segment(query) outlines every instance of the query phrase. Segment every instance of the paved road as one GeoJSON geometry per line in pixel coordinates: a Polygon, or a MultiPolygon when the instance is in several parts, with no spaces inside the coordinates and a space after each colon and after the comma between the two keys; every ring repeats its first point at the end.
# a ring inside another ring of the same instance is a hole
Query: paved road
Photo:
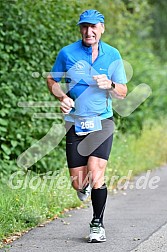
{"type": "Polygon", "coordinates": [[[44,227],[38,227],[32,230],[13,243],[9,249],[0,251],[21,252],[80,252],[78,251],[86,252],[90,251],[99,252],[103,251],[104,252],[153,252],[167,252],[167,166],[164,166],[159,169],[154,170],[151,174],[143,174],[138,177],[136,177],[133,183],[129,185],[127,191],[119,191],[118,193],[109,195],[107,203],[107,207],[105,215],[105,225],[107,237],[107,242],[99,244],[91,244],[87,243],[86,237],[89,232],[88,224],[91,219],[92,211],[89,205],[85,208],[68,212],[69,216],[62,219],[55,220],[49,223],[44,227]],[[140,189],[138,188],[143,185],[147,189],[140,189]],[[150,189],[149,186],[158,187],[154,189],[150,189]],[[142,177],[140,176],[146,176],[147,180],[142,177]]]}

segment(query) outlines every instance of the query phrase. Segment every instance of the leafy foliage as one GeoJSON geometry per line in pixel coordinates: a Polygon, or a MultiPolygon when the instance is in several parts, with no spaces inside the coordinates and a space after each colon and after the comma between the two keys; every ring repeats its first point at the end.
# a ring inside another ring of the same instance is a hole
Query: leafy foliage
{"type": "Polygon", "coordinates": [[[161,0],[157,2],[158,1],[153,0],[149,0],[150,5],[151,3],[152,9],[152,13],[151,15],[154,20],[154,22],[152,32],[152,36],[154,37],[153,44],[155,53],[164,61],[167,61],[167,20],[167,14],[166,16],[167,8],[167,4],[166,0],[161,0]]]}
{"type": "MultiPolygon", "coordinates": [[[[35,1],[32,6],[32,1],[11,1],[6,5],[6,1],[1,2],[3,13],[3,19],[1,22],[1,37],[0,48],[2,49],[1,58],[2,65],[1,70],[1,86],[0,90],[1,100],[0,120],[1,140],[1,149],[0,154],[2,159],[0,172],[7,173],[17,169],[16,160],[18,156],[35,142],[44,136],[48,132],[52,125],[53,121],[45,119],[33,119],[33,112],[58,112],[57,108],[24,108],[18,107],[18,102],[39,101],[53,101],[54,99],[49,93],[46,86],[46,79],[42,74],[50,70],[59,49],[72,41],[77,39],[77,31],[72,29],[77,19],[77,15],[72,14],[78,6],[73,3],[70,5],[62,4],[62,1],[56,1],[56,5],[53,1],[40,1],[35,1]],[[39,72],[39,78],[33,78],[33,72],[39,72]]],[[[50,160],[46,158],[31,168],[42,171],[49,169],[59,169],[64,163],[64,150],[60,149],[51,153],[54,165],[50,165],[50,160]]]]}
{"type": "MultiPolygon", "coordinates": [[[[2,51],[0,55],[1,67],[1,81],[0,94],[1,98],[0,121],[1,138],[0,153],[0,176],[6,175],[18,169],[16,161],[20,154],[47,134],[51,130],[52,124],[60,121],[56,119],[52,120],[46,118],[38,119],[33,117],[33,113],[59,113],[58,107],[19,107],[17,103],[24,102],[32,102],[55,101],[55,98],[49,94],[46,84],[45,73],[50,71],[58,51],[64,46],[79,39],[79,33],[76,24],[79,14],[84,10],[90,8],[98,9],[105,15],[106,31],[103,37],[103,40],[119,49],[124,59],[128,61],[133,67],[134,73],[133,77],[128,84],[129,90],[131,90],[140,83],[146,83],[150,85],[153,91],[152,96],[132,114],[127,118],[122,118],[116,114],[118,128],[122,131],[140,132],[143,120],[149,117],[158,118],[164,115],[167,107],[167,102],[165,97],[166,89],[165,83],[166,79],[165,70],[159,59],[153,53],[153,48],[152,29],[154,21],[153,16],[153,10],[147,0],[141,1],[136,1],[106,0],[105,4],[100,0],[95,3],[89,0],[78,1],[42,0],[29,1],[23,0],[15,0],[7,2],[1,0],[2,17],[0,22],[1,30],[0,47],[2,51]]],[[[62,140],[58,148],[56,148],[30,168],[35,171],[42,172],[49,170],[54,170],[61,169],[65,164],[64,140],[62,140]]]]}

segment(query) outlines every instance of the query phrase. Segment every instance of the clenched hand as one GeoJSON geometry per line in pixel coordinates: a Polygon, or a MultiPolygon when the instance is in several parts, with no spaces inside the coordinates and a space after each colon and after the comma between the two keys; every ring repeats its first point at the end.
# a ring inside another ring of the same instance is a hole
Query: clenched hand
{"type": "Polygon", "coordinates": [[[60,107],[61,111],[65,114],[69,114],[72,108],[73,106],[74,108],[74,101],[70,98],[67,96],[66,96],[62,98],[61,102],[61,106],[60,107]]]}
{"type": "Polygon", "coordinates": [[[105,74],[100,74],[102,75],[97,75],[93,76],[93,79],[96,80],[97,84],[100,89],[110,89],[111,87],[111,80],[109,80],[105,74]]]}

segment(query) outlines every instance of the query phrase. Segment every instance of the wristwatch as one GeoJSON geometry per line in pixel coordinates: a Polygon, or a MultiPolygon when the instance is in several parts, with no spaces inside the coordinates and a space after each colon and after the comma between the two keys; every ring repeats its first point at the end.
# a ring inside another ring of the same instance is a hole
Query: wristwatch
{"type": "Polygon", "coordinates": [[[111,84],[111,88],[115,88],[115,85],[112,80],[111,84]]]}
{"type": "Polygon", "coordinates": [[[115,87],[115,85],[112,80],[111,84],[111,88],[108,90],[113,90],[115,87]]]}

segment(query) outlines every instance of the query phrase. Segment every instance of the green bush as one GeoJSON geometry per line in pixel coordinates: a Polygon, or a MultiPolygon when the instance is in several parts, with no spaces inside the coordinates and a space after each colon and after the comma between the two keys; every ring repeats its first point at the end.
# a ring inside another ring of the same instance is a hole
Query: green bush
{"type": "MultiPolygon", "coordinates": [[[[131,131],[139,133],[141,129],[144,118],[151,117],[157,119],[166,113],[167,103],[165,95],[166,91],[166,74],[159,59],[152,53],[152,40],[151,33],[153,20],[151,14],[152,9],[146,0],[142,2],[138,0],[134,2],[117,0],[112,1],[108,0],[104,4],[102,0],[97,0],[95,3],[89,0],[78,1],[42,0],[31,1],[21,0],[15,0],[7,2],[3,0],[1,3],[2,17],[0,22],[1,30],[0,46],[1,50],[0,58],[1,62],[1,81],[0,94],[1,98],[0,121],[1,138],[0,153],[0,177],[4,176],[18,169],[16,161],[19,155],[46,135],[52,127],[52,124],[60,123],[59,119],[49,119],[45,118],[39,119],[33,117],[34,113],[59,113],[58,107],[19,107],[17,103],[24,102],[52,102],[56,99],[49,94],[46,83],[45,73],[50,71],[59,50],[64,46],[76,40],[80,37],[76,24],[79,14],[84,10],[88,8],[95,8],[102,12],[105,16],[106,24],[106,31],[103,37],[103,40],[119,49],[124,59],[128,61],[132,66],[134,70],[134,74],[132,79],[128,84],[129,90],[131,90],[140,83],[147,83],[153,90],[152,96],[141,106],[127,118],[121,118],[119,115],[115,114],[117,126],[124,132],[131,131]]],[[[50,151],[46,156],[29,168],[38,172],[61,169],[65,163],[64,138],[56,149],[50,151]]],[[[36,152],[41,153],[38,147],[36,152]]]]}
{"type": "MultiPolygon", "coordinates": [[[[42,74],[50,71],[58,51],[63,46],[77,39],[77,29],[74,29],[78,15],[74,14],[78,7],[72,1],[70,5],[57,1],[33,1],[23,1],[1,2],[3,19],[0,24],[2,29],[1,34],[0,48],[2,49],[1,58],[2,65],[1,70],[1,83],[0,94],[1,98],[0,123],[1,137],[0,156],[3,161],[1,162],[0,175],[9,173],[17,169],[16,160],[19,155],[33,144],[44,136],[50,129],[53,122],[57,124],[57,120],[41,119],[34,119],[32,114],[40,112],[43,113],[50,112],[54,113],[59,112],[58,108],[23,108],[18,106],[18,102],[41,101],[55,101],[54,97],[49,94],[46,85],[46,79],[42,74]],[[33,72],[38,72],[40,77],[36,78],[33,77],[33,72]]],[[[65,143],[61,142],[60,146],[57,150],[52,152],[50,157],[43,159],[32,167],[33,170],[45,171],[49,169],[58,169],[62,167],[64,163],[65,156],[62,149],[65,143]]]]}

